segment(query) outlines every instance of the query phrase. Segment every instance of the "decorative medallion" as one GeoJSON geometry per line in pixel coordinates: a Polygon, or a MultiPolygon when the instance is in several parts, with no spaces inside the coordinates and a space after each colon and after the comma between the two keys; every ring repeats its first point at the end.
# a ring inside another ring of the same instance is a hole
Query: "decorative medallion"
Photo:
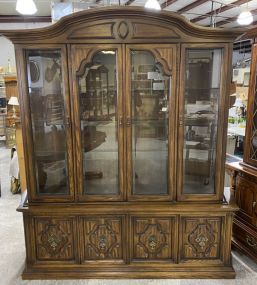
{"type": "Polygon", "coordinates": [[[117,29],[119,37],[122,39],[125,39],[128,35],[129,31],[129,27],[127,23],[123,21],[122,20],[119,24],[117,29]]]}
{"type": "Polygon", "coordinates": [[[196,256],[205,257],[209,257],[210,252],[212,247],[213,247],[215,241],[215,237],[212,230],[211,226],[207,223],[205,224],[198,224],[189,235],[188,238],[190,244],[194,250],[196,256]]]}
{"type": "Polygon", "coordinates": [[[62,250],[68,243],[68,236],[58,227],[59,226],[54,224],[50,224],[46,227],[45,231],[41,232],[41,243],[42,241],[41,247],[42,245],[51,257],[54,256],[59,255],[62,250]]]}

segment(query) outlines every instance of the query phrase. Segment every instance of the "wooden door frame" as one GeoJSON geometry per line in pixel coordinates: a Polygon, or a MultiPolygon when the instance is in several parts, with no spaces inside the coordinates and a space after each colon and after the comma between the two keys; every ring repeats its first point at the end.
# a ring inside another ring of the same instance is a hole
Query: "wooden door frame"
{"type": "Polygon", "coordinates": [[[197,202],[202,201],[214,201],[221,202],[223,198],[224,186],[225,158],[226,144],[223,143],[226,141],[227,131],[228,105],[230,85],[230,80],[225,81],[226,78],[231,78],[231,65],[232,55],[229,51],[231,44],[217,43],[212,44],[208,43],[197,44],[182,44],[181,49],[180,75],[179,98],[179,119],[180,123],[178,125],[178,161],[177,182],[178,180],[177,189],[177,201],[193,201],[197,202]],[[186,53],[187,49],[203,50],[214,49],[222,49],[222,57],[220,69],[221,73],[220,78],[220,93],[218,103],[217,137],[216,138],[215,165],[214,194],[183,194],[183,168],[184,130],[184,102],[185,86],[184,81],[185,75],[186,53]]]}
{"type": "Polygon", "coordinates": [[[62,44],[41,44],[37,45],[29,44],[24,45],[15,45],[15,51],[17,62],[19,99],[21,110],[21,116],[23,139],[23,143],[26,147],[24,149],[26,176],[28,191],[28,197],[29,203],[34,202],[66,202],[74,200],[74,176],[72,158],[73,151],[72,150],[72,138],[71,125],[69,124],[71,112],[69,102],[70,101],[69,96],[68,71],[67,62],[67,52],[66,45],[62,44]],[[39,194],[37,191],[36,170],[35,163],[34,148],[32,126],[32,121],[30,115],[31,111],[28,92],[27,65],[26,51],[30,51],[28,50],[43,51],[60,50],[61,54],[62,66],[63,98],[64,98],[65,119],[64,126],[66,126],[66,132],[65,130],[66,139],[67,167],[68,171],[67,178],[67,186],[70,194],[59,195],[45,194],[39,194]]]}
{"type": "Polygon", "coordinates": [[[176,193],[176,169],[176,149],[177,147],[175,138],[176,134],[176,125],[177,121],[176,117],[177,95],[177,56],[178,44],[127,44],[126,49],[124,62],[127,68],[125,73],[126,75],[125,81],[126,85],[126,121],[131,120],[132,116],[131,101],[131,59],[130,50],[149,51],[154,57],[156,59],[162,63],[166,62],[168,65],[172,66],[172,76],[170,73],[169,107],[168,143],[168,170],[167,185],[168,191],[167,195],[134,195],[132,187],[133,164],[132,163],[132,128],[130,123],[126,127],[126,152],[127,156],[126,173],[126,180],[128,200],[133,201],[170,201],[175,199],[176,193]],[[157,52],[159,48],[163,48],[170,49],[172,55],[170,61],[172,57],[172,62],[169,62],[169,58],[161,55],[157,52]]]}
{"type": "Polygon", "coordinates": [[[72,93],[74,97],[72,102],[74,127],[73,131],[74,145],[74,150],[76,165],[76,177],[77,182],[76,201],[97,201],[101,202],[106,201],[123,201],[125,196],[124,185],[124,143],[123,124],[124,120],[123,103],[123,84],[122,48],[121,44],[73,44],[69,46],[69,54],[71,59],[70,74],[70,83],[72,87],[72,93]],[[83,172],[83,158],[81,134],[79,104],[79,99],[77,83],[77,72],[81,62],[83,61],[83,64],[90,62],[94,55],[101,50],[108,50],[117,50],[116,62],[117,72],[116,70],[117,78],[117,87],[118,95],[117,114],[118,152],[119,186],[118,184],[119,191],[119,195],[87,195],[84,193],[83,172]],[[84,50],[79,55],[78,49],[84,50]],[[83,60],[77,56],[84,56],[83,60]]]}

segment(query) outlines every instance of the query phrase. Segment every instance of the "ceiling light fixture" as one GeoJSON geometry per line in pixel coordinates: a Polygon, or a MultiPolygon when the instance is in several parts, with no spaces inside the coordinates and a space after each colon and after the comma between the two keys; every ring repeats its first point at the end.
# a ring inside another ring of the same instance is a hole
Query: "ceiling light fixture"
{"type": "Polygon", "coordinates": [[[36,13],[37,12],[37,8],[33,0],[17,0],[16,5],[16,11],[20,13],[20,14],[27,15],[31,15],[36,13]]]}
{"type": "Polygon", "coordinates": [[[253,17],[251,12],[249,11],[248,7],[248,3],[247,1],[247,6],[245,10],[240,13],[237,19],[238,24],[243,25],[248,25],[252,23],[253,21],[253,17]]]}
{"type": "Polygon", "coordinates": [[[146,8],[150,9],[161,10],[161,7],[158,1],[156,0],[147,0],[144,6],[146,8]]]}

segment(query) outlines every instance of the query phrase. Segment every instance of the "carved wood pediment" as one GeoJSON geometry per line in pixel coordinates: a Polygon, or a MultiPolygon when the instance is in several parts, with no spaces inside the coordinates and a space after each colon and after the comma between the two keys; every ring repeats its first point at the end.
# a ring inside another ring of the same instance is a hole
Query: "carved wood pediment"
{"type": "Polygon", "coordinates": [[[174,28],[169,27],[158,24],[160,23],[155,23],[136,20],[138,21],[122,20],[115,19],[112,21],[96,21],[86,24],[82,25],[71,30],[68,35],[67,38],[71,40],[84,39],[115,39],[121,42],[124,41],[124,42],[142,39],[146,40],[149,39],[179,39],[180,37],[174,28]]]}
{"type": "Polygon", "coordinates": [[[169,27],[165,27],[157,23],[151,22],[145,23],[137,21],[138,22],[133,22],[133,39],[161,39],[179,39],[180,37],[177,32],[173,28],[169,27]]]}
{"type": "Polygon", "coordinates": [[[70,39],[115,39],[115,37],[113,33],[113,26],[115,25],[115,21],[108,21],[106,22],[92,22],[82,26],[80,26],[70,32],[67,38],[70,39]]]}

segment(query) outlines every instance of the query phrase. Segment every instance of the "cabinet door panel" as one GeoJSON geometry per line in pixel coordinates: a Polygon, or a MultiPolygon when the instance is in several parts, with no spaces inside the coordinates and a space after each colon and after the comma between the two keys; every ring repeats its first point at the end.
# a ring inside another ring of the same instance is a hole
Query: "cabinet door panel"
{"type": "Polygon", "coordinates": [[[60,262],[75,262],[75,258],[74,239],[76,230],[74,218],[43,217],[37,217],[34,219],[35,225],[35,239],[36,257],[36,261],[41,262],[53,261],[60,262]]]}
{"type": "Polygon", "coordinates": [[[176,49],[172,46],[163,45],[157,46],[153,45],[139,46],[133,45],[126,48],[126,74],[127,78],[126,82],[127,86],[126,111],[126,132],[128,160],[127,163],[127,182],[129,194],[129,199],[148,199],[167,200],[171,199],[173,177],[174,149],[174,121],[175,107],[174,90],[176,72],[175,71],[176,59],[175,55],[176,49]]]}
{"type": "Polygon", "coordinates": [[[239,176],[237,176],[236,183],[236,198],[238,205],[240,208],[239,212],[236,214],[240,216],[249,223],[255,225],[256,218],[255,207],[256,209],[257,193],[257,187],[255,182],[251,181],[249,181],[246,176],[246,178],[239,176]]]}
{"type": "Polygon", "coordinates": [[[121,50],[119,46],[82,46],[76,45],[72,47],[73,65],[73,87],[78,97],[75,103],[75,108],[77,111],[76,118],[78,143],[76,152],[78,156],[77,164],[79,171],[79,175],[78,179],[80,187],[79,200],[118,200],[122,199],[123,183],[123,130],[120,124],[122,115],[121,60],[121,50]]]}
{"type": "Polygon", "coordinates": [[[126,235],[124,228],[124,219],[121,217],[89,217],[87,218],[81,218],[82,222],[82,229],[83,245],[84,251],[82,259],[85,262],[89,261],[118,262],[123,262],[124,256],[124,239],[126,235]]]}
{"type": "Polygon", "coordinates": [[[25,97],[24,104],[24,111],[30,113],[31,123],[31,129],[32,137],[25,138],[30,148],[27,158],[29,168],[32,167],[32,171],[36,175],[30,175],[29,179],[30,189],[30,197],[34,200],[58,200],[73,199],[73,171],[71,165],[72,149],[70,119],[69,96],[67,76],[66,53],[65,49],[60,47],[53,49],[28,49],[25,53],[27,74],[28,100],[25,97]]]}
{"type": "Polygon", "coordinates": [[[165,218],[167,217],[156,217],[152,218],[140,217],[132,217],[132,232],[133,248],[132,261],[147,261],[158,262],[163,261],[170,262],[174,262],[176,254],[175,249],[176,234],[175,225],[175,218],[173,217],[165,218]]]}
{"type": "Polygon", "coordinates": [[[221,217],[214,217],[210,218],[200,217],[182,217],[181,222],[181,226],[182,236],[180,242],[180,262],[194,262],[198,260],[215,260],[213,259],[221,260],[221,247],[222,225],[223,222],[221,217]]]}

